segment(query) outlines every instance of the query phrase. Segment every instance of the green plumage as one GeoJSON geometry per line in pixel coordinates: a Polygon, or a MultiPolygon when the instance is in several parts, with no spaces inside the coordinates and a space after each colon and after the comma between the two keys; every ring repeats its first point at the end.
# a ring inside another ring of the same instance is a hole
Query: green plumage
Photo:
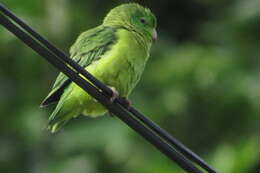
{"type": "MultiPolygon", "coordinates": [[[[156,37],[156,20],[153,14],[147,9],[135,3],[130,3],[119,6],[111,10],[104,20],[103,24],[95,28],[89,30],[81,34],[71,48],[70,53],[72,58],[93,75],[107,85],[114,88],[119,92],[120,96],[128,97],[128,96],[138,82],[143,71],[147,60],[149,56],[150,49],[152,42],[156,37]]],[[[68,120],[81,114],[94,117],[102,115],[108,111],[105,108],[74,83],[66,76],[62,73],[60,73],[55,82],[52,90],[43,102],[42,105],[43,106],[59,101],[55,109],[49,119],[49,129],[54,132],[64,125],[68,120]]]]}

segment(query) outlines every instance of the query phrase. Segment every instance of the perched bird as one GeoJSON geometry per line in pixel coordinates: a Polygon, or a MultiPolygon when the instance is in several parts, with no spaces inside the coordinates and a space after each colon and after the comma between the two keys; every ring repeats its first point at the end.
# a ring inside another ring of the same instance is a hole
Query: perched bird
{"type": "MultiPolygon", "coordinates": [[[[156,18],[150,10],[135,3],[127,3],[116,7],[110,11],[104,19],[102,24],[81,34],[72,46],[70,50],[71,58],[102,82],[112,89],[114,96],[111,101],[118,96],[127,98],[130,93],[136,85],[139,80],[149,56],[152,43],[157,39],[156,24],[157,26],[156,18]]],[[[105,114],[107,110],[93,98],[77,85],[70,80],[67,76],[60,72],[51,91],[41,104],[41,106],[45,106],[55,102],[59,102],[49,119],[49,123],[48,128],[54,133],[72,118],[79,116],[80,114],[93,117],[105,114]]]]}

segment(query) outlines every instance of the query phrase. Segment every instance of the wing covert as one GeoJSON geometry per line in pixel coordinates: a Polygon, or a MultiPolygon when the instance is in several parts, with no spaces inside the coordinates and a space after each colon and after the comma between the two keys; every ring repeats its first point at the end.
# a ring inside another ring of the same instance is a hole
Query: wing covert
{"type": "MultiPolygon", "coordinates": [[[[77,39],[76,41],[71,48],[70,51],[71,58],[84,68],[91,64],[92,62],[97,61],[105,54],[105,52],[109,50],[116,41],[116,35],[115,35],[117,28],[113,28],[109,27],[100,26],[98,27],[97,27],[82,33],[77,39]]],[[[64,90],[71,82],[71,81],[65,74],[61,73],[60,72],[52,88],[52,90],[44,100],[41,105],[41,106],[45,106],[50,104],[59,100],[64,90]]]]}

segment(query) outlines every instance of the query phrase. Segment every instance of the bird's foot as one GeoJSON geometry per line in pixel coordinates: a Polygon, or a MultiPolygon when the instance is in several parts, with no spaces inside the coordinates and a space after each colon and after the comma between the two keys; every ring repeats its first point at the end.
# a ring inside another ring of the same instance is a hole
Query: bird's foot
{"type": "MultiPolygon", "coordinates": [[[[110,87],[109,85],[109,87],[112,91],[112,95],[110,99],[110,101],[112,104],[115,100],[115,99],[119,98],[119,93],[114,87],[110,87]]],[[[114,117],[114,114],[112,112],[108,112],[108,114],[112,117],[114,117]]]]}
{"type": "Polygon", "coordinates": [[[111,104],[113,102],[114,102],[115,99],[119,98],[119,92],[113,87],[109,87],[112,91],[112,95],[110,99],[111,104]]]}
{"type": "MultiPolygon", "coordinates": [[[[128,110],[129,110],[132,104],[130,100],[129,100],[125,97],[117,97],[117,98],[122,105],[124,107],[128,110]]],[[[114,114],[112,112],[108,112],[108,114],[112,117],[114,117],[114,114]]]]}
{"type": "Polygon", "coordinates": [[[122,104],[128,111],[130,109],[131,105],[132,104],[130,100],[129,100],[125,97],[120,97],[118,98],[120,103],[122,103],[122,104]]]}
{"type": "MultiPolygon", "coordinates": [[[[114,99],[118,99],[121,104],[128,110],[130,109],[131,105],[131,101],[129,100],[125,97],[121,97],[119,96],[119,92],[113,87],[109,87],[112,91],[112,95],[110,99],[111,104],[112,103],[116,100],[114,99]]],[[[109,114],[112,118],[114,115],[114,114],[110,112],[109,111],[109,114]]]]}

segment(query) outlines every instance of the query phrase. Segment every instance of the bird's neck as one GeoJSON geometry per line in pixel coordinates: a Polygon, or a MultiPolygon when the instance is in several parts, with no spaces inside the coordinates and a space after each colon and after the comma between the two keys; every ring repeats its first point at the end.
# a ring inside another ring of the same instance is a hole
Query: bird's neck
{"type": "Polygon", "coordinates": [[[113,28],[118,29],[123,29],[127,30],[132,33],[133,33],[133,35],[136,41],[139,43],[140,47],[142,47],[145,51],[150,52],[150,49],[152,44],[152,40],[144,31],[140,30],[139,30],[135,28],[131,25],[126,22],[121,23],[123,24],[119,24],[117,23],[113,25],[114,24],[110,23],[110,27],[112,26],[113,28]]]}
{"type": "Polygon", "coordinates": [[[134,37],[139,44],[140,46],[144,48],[146,52],[150,52],[151,45],[151,41],[146,35],[141,32],[135,31],[133,31],[133,33],[134,37]]]}

